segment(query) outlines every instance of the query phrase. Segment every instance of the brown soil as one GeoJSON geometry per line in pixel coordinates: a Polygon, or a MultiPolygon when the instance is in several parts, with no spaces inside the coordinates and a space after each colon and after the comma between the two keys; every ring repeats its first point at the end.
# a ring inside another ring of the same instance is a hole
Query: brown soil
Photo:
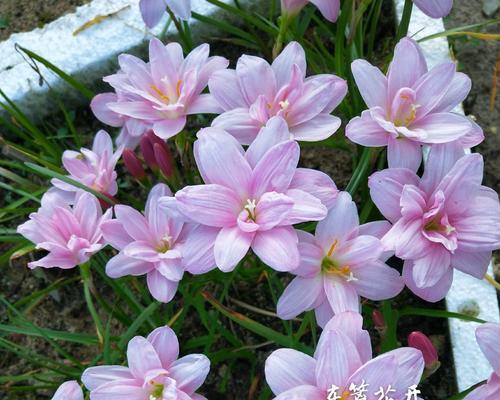
{"type": "Polygon", "coordinates": [[[0,41],[7,39],[13,33],[29,31],[35,28],[43,26],[64,14],[73,12],[76,7],[89,2],[89,0],[2,0],[0,3],[0,41]]]}

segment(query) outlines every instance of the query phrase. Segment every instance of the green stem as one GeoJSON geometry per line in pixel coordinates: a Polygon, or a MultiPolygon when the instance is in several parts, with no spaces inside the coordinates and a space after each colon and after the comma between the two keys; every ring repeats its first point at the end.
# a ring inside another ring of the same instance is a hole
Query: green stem
{"type": "Polygon", "coordinates": [[[405,0],[405,1],[402,18],[398,27],[396,38],[397,41],[399,42],[403,37],[407,36],[410,21],[413,7],[413,0],[405,0]]]}
{"type": "Polygon", "coordinates": [[[353,196],[356,192],[362,181],[367,173],[368,173],[371,159],[372,149],[370,148],[364,148],[361,157],[351,178],[345,190],[353,196]]]}
{"type": "Polygon", "coordinates": [[[97,334],[101,348],[104,343],[104,330],[103,325],[99,317],[94,305],[91,292],[94,291],[92,276],[90,269],[90,261],[80,265],[80,270],[82,279],[84,286],[84,295],[87,305],[87,307],[90,313],[95,325],[97,334]]]}
{"type": "Polygon", "coordinates": [[[273,48],[273,59],[275,59],[280,53],[283,47],[283,44],[291,19],[287,14],[283,14],[280,19],[280,23],[279,32],[277,37],[276,42],[273,48]]]}

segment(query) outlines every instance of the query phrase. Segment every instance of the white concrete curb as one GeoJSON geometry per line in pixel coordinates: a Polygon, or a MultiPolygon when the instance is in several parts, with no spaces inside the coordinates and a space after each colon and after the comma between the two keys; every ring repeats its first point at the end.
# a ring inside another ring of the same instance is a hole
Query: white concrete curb
{"type": "MultiPolygon", "coordinates": [[[[116,56],[121,53],[143,54],[152,35],[160,34],[164,23],[160,23],[156,28],[149,32],[141,18],[138,6],[139,0],[94,0],[90,3],[77,8],[76,12],[66,15],[43,27],[29,32],[14,34],[7,40],[0,43],[0,88],[24,111],[32,118],[39,118],[53,112],[47,85],[40,86],[38,75],[15,49],[15,43],[35,52],[91,88],[95,88],[101,81],[102,76],[114,71],[117,65],[116,56]],[[74,36],[75,31],[91,21],[107,16],[74,36]]],[[[82,100],[80,95],[77,100],[75,91],[38,63],[44,76],[50,85],[63,97],[65,102],[82,100]]],[[[220,9],[204,0],[192,0],[193,10],[203,15],[215,17],[223,14],[220,9]]],[[[205,24],[200,24],[192,18],[193,36],[207,40],[213,30],[205,24]]],[[[176,33],[175,27],[172,23],[166,35],[173,37],[176,33]]],[[[168,18],[166,14],[163,22],[167,22],[168,18]]],[[[224,0],[227,4],[233,0],[224,0]]]]}
{"type": "MultiPolygon", "coordinates": [[[[478,347],[475,337],[475,329],[480,324],[450,318],[449,323],[458,388],[460,392],[479,382],[488,378],[492,372],[492,368],[478,347]]],[[[453,285],[446,298],[447,309],[452,312],[478,312],[477,317],[490,322],[499,322],[499,308],[496,290],[485,281],[480,281],[455,269],[453,285]]],[[[423,14],[418,8],[414,7],[408,35],[417,39],[443,31],[444,27],[443,21],[439,19],[432,19],[423,14]]],[[[446,38],[440,38],[420,43],[430,68],[450,58],[448,42],[446,38]]],[[[404,0],[397,0],[396,5],[398,19],[401,18],[404,0]]],[[[493,275],[493,268],[491,264],[488,273],[493,275]]],[[[462,107],[455,111],[463,113],[462,107]]]]}

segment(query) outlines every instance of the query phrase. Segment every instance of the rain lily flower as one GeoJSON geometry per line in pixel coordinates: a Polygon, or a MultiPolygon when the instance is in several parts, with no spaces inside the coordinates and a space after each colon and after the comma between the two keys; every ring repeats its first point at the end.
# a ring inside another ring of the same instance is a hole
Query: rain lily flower
{"type": "Polygon", "coordinates": [[[127,351],[128,367],[116,365],[91,367],[85,370],[82,376],[82,381],[90,392],[90,400],[126,399],[131,400],[202,400],[206,398],[194,392],[204,383],[209,372],[210,362],[208,358],[201,354],[193,354],[178,358],[179,352],[179,343],[174,331],[170,327],[165,326],[156,329],[146,338],[137,336],[130,340],[127,351]]]}
{"type": "MultiPolygon", "coordinates": [[[[139,135],[135,132],[127,132],[127,134],[136,137],[143,133],[144,126],[151,126],[155,134],[163,139],[167,139],[179,133],[185,127],[187,115],[202,113],[218,113],[222,110],[210,94],[202,94],[211,75],[218,70],[225,69],[229,61],[222,57],[209,57],[209,44],[202,44],[184,58],[181,46],[177,43],[170,43],[166,46],[157,39],[151,39],[149,49],[150,60],[147,64],[135,56],[123,54],[119,56],[120,71],[116,74],[104,78],[116,91],[115,95],[105,94],[93,102],[94,113],[120,126],[125,123],[121,117],[141,122],[139,135]]],[[[122,138],[123,142],[128,140],[133,142],[131,138],[122,138]]]]}
{"type": "Polygon", "coordinates": [[[453,6],[453,0],[413,0],[414,4],[424,13],[430,17],[435,18],[442,18],[446,16],[450,13],[453,6]]]}
{"type": "Polygon", "coordinates": [[[216,266],[213,256],[213,246],[217,232],[216,229],[185,222],[185,218],[178,212],[175,201],[169,188],[163,184],[158,184],[151,191],[147,200],[144,215],[133,208],[125,205],[118,205],[114,207],[116,218],[103,224],[102,229],[106,241],[119,251],[118,255],[110,259],[106,266],[106,273],[114,279],[128,275],[140,275],[147,274],[147,282],[149,290],[155,299],[162,302],[169,302],[176,293],[179,282],[182,278],[185,271],[195,274],[205,273],[216,266]]]}
{"type": "MultiPolygon", "coordinates": [[[[302,222],[323,219],[328,211],[318,198],[300,189],[291,187],[299,158],[299,146],[295,141],[288,139],[269,148],[265,145],[257,147],[250,147],[245,155],[243,148],[230,134],[218,128],[205,128],[198,133],[198,139],[194,145],[194,156],[205,185],[187,186],[175,194],[179,210],[194,221],[203,225],[215,227],[219,230],[215,243],[214,250],[216,264],[224,273],[233,270],[251,248],[261,260],[275,270],[282,271],[292,270],[299,265],[298,238],[292,225],[302,222]]],[[[268,128],[266,135],[272,135],[274,131],[268,128]]]]}
{"type": "Polygon", "coordinates": [[[294,318],[304,311],[315,309],[318,324],[323,327],[333,315],[346,311],[360,312],[359,295],[372,300],[381,300],[394,297],[403,289],[404,284],[398,272],[384,263],[381,243],[378,237],[389,231],[390,225],[387,221],[374,222],[360,226],[356,206],[347,192],[340,192],[326,218],[318,223],[315,236],[303,231],[298,231],[299,241],[299,250],[301,258],[300,267],[291,272],[297,276],[284,291],[278,302],[277,311],[279,317],[286,320],[294,318]]]}
{"type": "Polygon", "coordinates": [[[299,13],[301,9],[307,5],[310,2],[316,6],[327,20],[333,23],[337,20],[340,9],[340,0],[281,0],[281,4],[282,14],[287,15],[294,16],[299,13]]]}
{"type": "MultiPolygon", "coordinates": [[[[117,175],[115,171],[116,164],[122,153],[121,148],[114,153],[112,141],[108,133],[101,129],[96,135],[94,139],[92,149],[81,148],[79,152],[71,150],[64,151],[62,158],[62,162],[65,169],[70,173],[69,178],[79,182],[94,190],[112,197],[117,194],[118,188],[116,181],[117,175]]],[[[55,178],[50,181],[54,187],[65,192],[73,193],[81,189],[55,178]]]]}
{"type": "Polygon", "coordinates": [[[191,16],[191,0],[140,0],[139,5],[142,17],[146,25],[150,28],[152,28],[158,24],[163,16],[167,7],[169,8],[176,17],[182,20],[189,20],[191,16]]]}
{"type": "Polygon", "coordinates": [[[76,381],[69,381],[62,384],[58,389],[52,398],[52,400],[84,400],[84,397],[82,389],[76,381]]]}
{"type": "Polygon", "coordinates": [[[420,48],[415,41],[409,38],[403,38],[396,46],[393,60],[386,78],[381,71],[364,60],[355,60],[352,65],[352,70],[356,83],[363,98],[369,109],[362,112],[362,116],[353,118],[346,127],[346,136],[353,142],[370,147],[387,146],[389,168],[403,167],[416,171],[421,164],[422,156],[421,145],[452,142],[471,134],[478,135],[482,141],[482,131],[465,116],[451,112],[469,93],[471,85],[470,79],[464,74],[456,72],[456,64],[450,61],[439,65],[428,71],[427,65],[420,48]]]}
{"type": "Polygon", "coordinates": [[[495,400],[500,398],[500,324],[492,323],[486,323],[476,328],[476,338],[481,350],[490,363],[494,370],[486,384],[480,386],[467,395],[464,400],[495,400]]]}
{"type": "Polygon", "coordinates": [[[17,227],[17,232],[29,240],[36,244],[36,248],[45,250],[50,253],[39,260],[28,263],[29,268],[43,267],[47,268],[58,267],[64,269],[69,269],[88,261],[91,255],[102,249],[105,245],[103,241],[101,227],[103,223],[111,218],[111,210],[107,210],[103,216],[100,204],[96,197],[87,192],[81,191],[76,193],[74,205],[70,206],[57,193],[48,192],[42,197],[40,210],[29,215],[30,220],[17,227]]]}
{"type": "Polygon", "coordinates": [[[483,174],[483,160],[480,154],[464,155],[463,149],[456,143],[445,145],[438,145],[431,148],[423,177],[419,178],[413,171],[401,168],[389,169],[375,173],[369,179],[371,197],[383,215],[394,224],[390,230],[382,239],[385,249],[395,250],[395,255],[404,260],[403,277],[407,286],[418,296],[428,301],[435,302],[444,298],[452,283],[454,268],[480,279],[484,277],[492,255],[492,250],[500,248],[500,204],[496,192],[481,185],[483,174]]]}
{"type": "Polygon", "coordinates": [[[271,65],[262,58],[244,55],[238,60],[236,70],[221,70],[214,73],[209,81],[210,92],[225,112],[214,120],[212,126],[223,129],[232,134],[241,144],[250,144],[255,138],[260,130],[272,116],[280,116],[286,120],[291,133],[296,140],[315,141],[326,139],[338,129],[341,122],[339,118],[330,114],[346,95],[347,86],[344,80],[334,75],[325,74],[305,78],[307,66],[304,49],[296,42],[291,42],[271,65]]]}
{"type": "Polygon", "coordinates": [[[327,324],[321,336],[313,358],[294,349],[280,349],[273,352],[266,361],[265,368],[266,380],[278,400],[299,400],[352,399],[362,394],[369,400],[384,399],[375,394],[382,388],[387,394],[389,388],[390,399],[399,400],[406,400],[409,388],[416,387],[420,380],[424,366],[423,356],[419,350],[411,348],[401,348],[382,354],[372,360],[372,350],[368,332],[362,329],[362,318],[358,313],[346,312],[337,315],[327,324]]]}

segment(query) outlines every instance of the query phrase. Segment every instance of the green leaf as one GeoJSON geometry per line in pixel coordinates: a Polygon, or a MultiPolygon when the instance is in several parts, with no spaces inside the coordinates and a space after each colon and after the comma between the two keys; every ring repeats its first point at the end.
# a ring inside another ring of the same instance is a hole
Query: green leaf
{"type": "Polygon", "coordinates": [[[398,311],[399,317],[406,316],[423,316],[435,318],[453,318],[471,322],[485,323],[486,321],[475,317],[464,314],[454,312],[450,312],[445,310],[430,309],[414,307],[404,307],[398,311]]]}

